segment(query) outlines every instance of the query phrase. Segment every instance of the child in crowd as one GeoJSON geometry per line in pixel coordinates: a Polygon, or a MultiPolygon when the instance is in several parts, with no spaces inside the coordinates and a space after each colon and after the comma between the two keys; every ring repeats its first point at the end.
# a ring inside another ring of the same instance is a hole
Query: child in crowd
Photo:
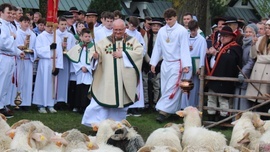
{"type": "Polygon", "coordinates": [[[83,114],[86,107],[89,105],[90,101],[87,97],[88,91],[90,86],[92,82],[92,70],[90,64],[90,59],[88,59],[88,57],[89,49],[94,45],[91,41],[91,37],[90,30],[86,28],[85,28],[81,31],[80,36],[80,38],[81,42],[73,47],[67,54],[67,55],[72,62],[72,64],[74,68],[76,76],[76,100],[69,104],[75,105],[74,106],[73,112],[74,111],[78,110],[79,113],[83,114]]]}

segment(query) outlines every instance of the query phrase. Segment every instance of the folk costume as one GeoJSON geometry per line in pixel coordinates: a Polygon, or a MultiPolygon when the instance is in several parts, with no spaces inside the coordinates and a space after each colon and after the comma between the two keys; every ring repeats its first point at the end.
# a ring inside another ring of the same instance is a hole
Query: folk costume
{"type": "Polygon", "coordinates": [[[188,96],[189,97],[182,95],[182,104],[181,108],[183,109],[188,106],[198,107],[199,99],[199,92],[200,82],[199,77],[196,73],[203,65],[204,67],[205,57],[207,46],[205,38],[199,34],[198,33],[196,37],[189,37],[190,54],[192,61],[192,69],[190,69],[189,75],[191,79],[194,84],[194,87],[190,92],[188,96]]]}
{"type": "MultiPolygon", "coordinates": [[[[242,67],[242,55],[243,51],[241,46],[240,46],[233,40],[227,44],[223,44],[219,51],[215,56],[211,56],[211,58],[206,58],[206,65],[207,75],[211,76],[224,77],[233,77],[237,78],[239,71],[237,67],[237,66],[242,67]]],[[[235,87],[234,82],[220,81],[208,81],[207,85],[210,91],[208,92],[233,94],[235,89],[235,87]]],[[[208,101],[207,103],[208,107],[217,107],[217,99],[219,102],[219,104],[221,108],[225,109],[229,109],[229,99],[224,97],[208,96],[208,101]]],[[[226,34],[234,35],[231,28],[227,26],[226,26],[222,28],[221,33],[221,35],[223,31],[226,34]]],[[[220,114],[222,117],[226,117],[228,114],[228,112],[221,111],[220,114]]],[[[208,110],[208,114],[213,115],[217,112],[214,110],[208,110]]]]}
{"type": "MultiPolygon", "coordinates": [[[[18,92],[22,93],[21,94],[22,102],[20,106],[31,106],[32,101],[33,81],[33,64],[36,59],[35,48],[34,49],[35,45],[36,37],[35,33],[28,29],[25,31],[19,28],[17,31],[16,36],[16,38],[17,46],[20,47],[24,46],[25,48],[20,51],[22,51],[26,50],[33,51],[33,53],[29,52],[25,52],[25,58],[22,59],[18,58],[17,61],[17,74],[18,92]],[[27,49],[26,47],[24,43],[24,42],[26,39],[27,35],[30,35],[29,43],[29,47],[27,49]]],[[[11,104],[14,105],[13,100],[11,104]]]]}
{"type": "Polygon", "coordinates": [[[89,88],[92,83],[92,69],[90,65],[89,53],[91,47],[93,47],[93,43],[84,44],[83,42],[80,42],[80,44],[78,44],[71,48],[71,49],[67,54],[68,57],[72,63],[73,67],[75,71],[76,77],[76,93],[75,98],[76,100],[71,103],[76,108],[82,113],[89,104],[89,100],[87,97],[88,92],[89,88]],[[86,67],[87,68],[87,72],[85,74],[82,70],[82,67],[86,67]]]}
{"type": "MultiPolygon", "coordinates": [[[[137,87],[139,82],[140,71],[142,63],[143,53],[143,47],[137,40],[137,39],[129,36],[125,36],[124,39],[118,40],[114,40],[113,36],[108,36],[110,37],[105,38],[98,43],[96,45],[96,50],[99,55],[99,59],[97,60],[92,59],[92,66],[97,63],[93,78],[92,85],[90,89],[90,93],[92,97],[90,105],[87,107],[82,120],[82,124],[89,126],[92,124],[98,123],[103,120],[108,119],[112,119],[116,121],[120,121],[126,118],[127,111],[127,107],[137,101],[139,95],[137,91],[137,87]],[[122,58],[113,58],[112,53],[118,49],[120,52],[122,49],[122,58]]],[[[89,58],[91,58],[95,50],[93,46],[90,51],[89,58]]]]}
{"type": "MultiPolygon", "coordinates": [[[[50,46],[53,42],[53,40],[54,34],[49,33],[46,31],[43,32],[37,36],[35,48],[36,49],[37,57],[39,57],[39,62],[37,72],[35,85],[33,99],[33,104],[44,107],[53,107],[55,103],[56,98],[52,98],[57,96],[53,92],[53,87],[55,91],[57,86],[53,86],[53,80],[53,78],[57,80],[57,76],[53,76],[52,74],[53,64],[53,51],[56,51],[56,59],[55,57],[56,64],[56,68],[62,69],[63,67],[63,56],[62,41],[59,36],[56,35],[56,40],[57,46],[55,50],[50,50],[50,46]]],[[[57,82],[54,84],[57,85],[57,82]]]]}
{"type": "Polygon", "coordinates": [[[75,44],[76,41],[74,37],[71,33],[66,30],[63,32],[62,32],[58,29],[57,28],[56,33],[60,38],[62,43],[64,40],[64,38],[67,38],[67,45],[66,49],[62,51],[63,59],[63,69],[60,69],[59,72],[57,79],[58,84],[57,87],[57,93],[58,91],[57,98],[56,102],[63,102],[67,103],[68,89],[69,82],[70,66],[70,62],[69,60],[64,53],[65,53],[71,49],[75,44]]]}
{"type": "Polygon", "coordinates": [[[188,32],[183,26],[176,22],[172,27],[167,24],[160,29],[158,33],[157,37],[153,51],[150,62],[151,65],[156,66],[160,60],[161,56],[163,59],[161,66],[161,96],[159,100],[156,105],[156,109],[157,109],[168,114],[173,114],[180,109],[181,103],[180,98],[181,94],[181,90],[179,88],[179,81],[181,80],[182,72],[182,67],[192,67],[188,43],[188,32]]]}
{"type": "Polygon", "coordinates": [[[6,97],[10,88],[11,85],[12,75],[14,71],[15,67],[15,56],[19,56],[22,51],[18,49],[15,41],[14,37],[10,35],[11,29],[10,30],[10,25],[11,23],[5,20],[0,18],[0,66],[0,93],[0,109],[3,109],[4,106],[8,104],[6,103],[10,104],[10,101],[6,101],[6,97]]]}

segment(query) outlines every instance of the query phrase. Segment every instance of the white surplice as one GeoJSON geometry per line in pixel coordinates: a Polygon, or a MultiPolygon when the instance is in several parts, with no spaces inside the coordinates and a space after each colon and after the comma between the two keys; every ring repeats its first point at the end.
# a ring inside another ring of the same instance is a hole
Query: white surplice
{"type": "MultiPolygon", "coordinates": [[[[34,104],[47,107],[48,106],[54,106],[55,102],[55,99],[53,99],[53,78],[57,79],[56,77],[52,75],[53,61],[53,50],[50,50],[50,46],[53,42],[54,34],[51,34],[45,31],[39,35],[37,36],[35,48],[36,49],[37,57],[39,57],[39,62],[37,72],[35,85],[33,99],[33,104],[34,104]]],[[[56,68],[62,69],[63,67],[63,55],[61,43],[62,42],[59,36],[56,35],[56,39],[57,47],[55,50],[56,56],[55,62],[56,68]]],[[[56,89],[55,87],[55,91],[56,93],[56,89]]]]}
{"type": "MultiPolygon", "coordinates": [[[[20,106],[31,106],[32,98],[33,77],[33,63],[35,60],[36,59],[35,54],[25,53],[25,58],[23,59],[17,59],[17,81],[18,85],[17,90],[21,93],[22,103],[20,106]]],[[[30,41],[28,49],[35,51],[34,48],[36,39],[36,35],[29,29],[28,29],[25,31],[19,28],[16,33],[16,38],[17,46],[24,46],[24,42],[26,38],[27,35],[30,35],[30,41]]],[[[11,105],[15,105],[13,101],[12,100],[11,105]]]]}
{"type": "Polygon", "coordinates": [[[167,24],[160,29],[158,33],[157,37],[153,51],[150,62],[151,65],[156,66],[162,56],[163,60],[161,67],[161,96],[156,106],[156,109],[160,110],[167,113],[173,114],[177,111],[180,110],[181,104],[180,98],[181,94],[181,90],[176,85],[181,78],[180,72],[180,68],[187,67],[192,67],[188,43],[188,33],[186,29],[182,25],[175,23],[171,28],[167,24]],[[172,99],[168,98],[171,96],[172,98],[172,93],[175,93],[172,99]]]}
{"type": "MultiPolygon", "coordinates": [[[[67,102],[68,94],[69,77],[70,75],[70,62],[68,58],[64,55],[62,53],[63,59],[63,69],[60,69],[57,78],[57,100],[55,101],[60,102],[67,102]]],[[[66,51],[68,51],[75,45],[76,41],[75,37],[69,32],[66,30],[63,32],[62,32],[58,29],[57,28],[56,33],[60,38],[62,43],[64,39],[64,37],[67,37],[67,44],[66,51]]]]}
{"type": "Polygon", "coordinates": [[[108,36],[110,36],[113,32],[113,30],[112,29],[108,29],[104,26],[100,27],[99,25],[100,28],[94,32],[95,38],[95,42],[97,42],[107,37],[108,36]]]}
{"type": "Polygon", "coordinates": [[[205,61],[205,57],[207,46],[207,44],[205,38],[199,34],[197,34],[197,36],[193,38],[192,39],[189,34],[189,42],[188,44],[193,48],[190,51],[191,58],[193,58],[192,67],[191,69],[190,67],[190,72],[187,74],[185,78],[190,79],[191,79],[194,84],[194,88],[190,91],[189,98],[186,93],[185,95],[182,95],[181,109],[183,109],[188,106],[190,106],[197,107],[199,102],[199,91],[200,83],[199,76],[193,71],[196,71],[203,66],[204,66],[205,61]],[[199,60],[197,67],[194,64],[195,64],[195,60],[199,60]],[[195,68],[196,67],[196,69],[192,69],[195,68]]]}
{"type": "Polygon", "coordinates": [[[11,97],[8,101],[7,99],[8,93],[10,89],[12,83],[12,77],[15,67],[15,56],[20,56],[18,55],[22,52],[17,48],[16,43],[14,37],[10,35],[11,32],[16,33],[12,30],[12,26],[11,23],[7,21],[0,18],[0,31],[1,29],[0,38],[0,86],[0,109],[1,109],[6,105],[10,104],[11,97]]]}

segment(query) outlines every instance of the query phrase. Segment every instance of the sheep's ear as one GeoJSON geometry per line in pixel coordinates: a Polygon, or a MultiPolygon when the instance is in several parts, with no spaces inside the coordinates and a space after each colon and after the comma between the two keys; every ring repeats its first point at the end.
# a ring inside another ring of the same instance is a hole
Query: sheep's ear
{"type": "Polygon", "coordinates": [[[164,128],[170,127],[174,124],[172,123],[168,123],[164,125],[164,128]]]}
{"type": "Polygon", "coordinates": [[[238,121],[239,120],[236,120],[230,123],[233,125],[236,125],[238,121]]]}
{"type": "Polygon", "coordinates": [[[141,147],[138,151],[139,152],[151,152],[151,147],[147,146],[145,146],[141,147]]]}
{"type": "Polygon", "coordinates": [[[177,111],[176,114],[181,117],[185,117],[186,116],[186,112],[184,111],[177,111]]]}
{"type": "Polygon", "coordinates": [[[199,113],[199,115],[202,119],[203,114],[200,110],[199,113]]]}
{"type": "Polygon", "coordinates": [[[97,124],[91,124],[92,128],[93,131],[97,132],[99,127],[97,124]]]}
{"type": "Polygon", "coordinates": [[[243,138],[239,141],[236,143],[242,144],[246,144],[250,143],[249,133],[244,133],[244,134],[243,138]]]}
{"type": "Polygon", "coordinates": [[[176,148],[172,147],[167,147],[166,149],[170,150],[168,151],[171,152],[178,152],[178,150],[176,148]]]}
{"type": "Polygon", "coordinates": [[[40,142],[46,140],[47,140],[45,136],[43,135],[45,134],[39,133],[33,133],[31,137],[33,139],[38,142],[40,142]]]}
{"type": "Polygon", "coordinates": [[[235,121],[236,120],[240,119],[243,113],[244,112],[242,112],[238,113],[235,117],[235,121]]]}
{"type": "Polygon", "coordinates": [[[99,149],[99,146],[97,144],[90,141],[90,142],[87,143],[88,150],[94,150],[99,149]]]}
{"type": "Polygon", "coordinates": [[[7,121],[7,118],[5,116],[5,114],[4,116],[1,112],[0,114],[1,118],[6,121],[7,121]]]}
{"type": "Polygon", "coordinates": [[[241,146],[240,150],[241,148],[241,152],[253,152],[251,150],[244,146],[241,146]]]}
{"type": "Polygon", "coordinates": [[[57,146],[61,147],[61,145],[67,145],[68,143],[65,139],[58,136],[54,136],[52,137],[51,137],[50,141],[51,139],[51,141],[56,143],[57,146]]]}
{"type": "Polygon", "coordinates": [[[84,139],[85,137],[86,142],[90,142],[90,141],[89,137],[85,134],[83,132],[84,139]]]}
{"type": "Polygon", "coordinates": [[[16,129],[11,129],[7,131],[6,134],[8,136],[12,139],[14,138],[16,131],[16,129]]]}
{"type": "Polygon", "coordinates": [[[130,128],[133,126],[125,119],[124,118],[121,122],[121,123],[130,128]]]}

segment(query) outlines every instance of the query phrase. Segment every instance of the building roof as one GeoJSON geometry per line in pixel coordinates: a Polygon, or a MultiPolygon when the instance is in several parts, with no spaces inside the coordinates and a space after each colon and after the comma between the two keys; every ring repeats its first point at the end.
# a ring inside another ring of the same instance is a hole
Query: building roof
{"type": "Polygon", "coordinates": [[[152,3],[146,3],[146,9],[144,9],[144,12],[145,16],[158,17],[163,17],[163,14],[165,10],[172,7],[172,2],[159,0],[154,0],[154,2],[152,3]]]}
{"type": "Polygon", "coordinates": [[[269,9],[270,8],[270,4],[269,1],[263,0],[252,0],[248,1],[250,2],[259,14],[261,17],[268,17],[269,13],[269,11],[267,10],[261,10],[257,8],[264,7],[265,9],[269,9]]]}
{"type": "MultiPolygon", "coordinates": [[[[72,7],[74,6],[78,8],[78,10],[85,10],[85,12],[90,4],[91,0],[60,0],[59,3],[59,11],[66,11],[70,9],[70,7],[72,7]]],[[[9,3],[15,6],[19,6],[23,8],[38,9],[39,9],[39,1],[37,0],[0,0],[0,4],[3,3],[9,3]]]]}
{"type": "Polygon", "coordinates": [[[225,12],[225,16],[232,16],[238,18],[242,18],[247,22],[251,19],[259,19],[258,17],[254,15],[255,13],[253,9],[241,8],[232,7],[228,7],[228,9],[226,13],[225,12]]]}

